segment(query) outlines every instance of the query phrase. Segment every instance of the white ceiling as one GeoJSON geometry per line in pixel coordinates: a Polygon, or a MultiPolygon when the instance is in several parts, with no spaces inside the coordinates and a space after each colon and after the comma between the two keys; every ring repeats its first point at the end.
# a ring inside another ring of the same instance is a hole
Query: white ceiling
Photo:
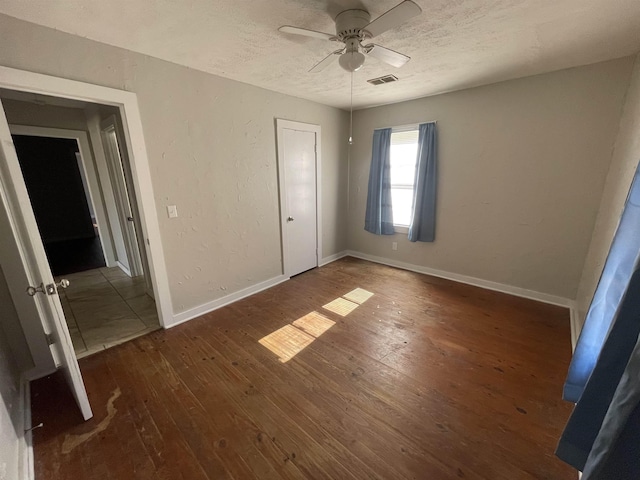
{"type": "MultiPolygon", "coordinates": [[[[308,73],[308,69],[337,47],[336,43],[280,33],[276,28],[285,24],[334,33],[333,17],[344,9],[365,7],[374,19],[401,0],[180,0],[2,0],[0,12],[14,17],[250,84],[341,108],[349,106],[349,74],[341,69],[336,62],[320,73],[308,73]]],[[[354,106],[358,108],[389,103],[626,56],[640,51],[640,0],[415,0],[424,12],[397,29],[376,37],[375,42],[408,55],[412,60],[400,70],[387,66],[372,58],[354,75],[354,106]],[[365,80],[389,73],[399,76],[400,82],[373,87],[365,80]]]]}

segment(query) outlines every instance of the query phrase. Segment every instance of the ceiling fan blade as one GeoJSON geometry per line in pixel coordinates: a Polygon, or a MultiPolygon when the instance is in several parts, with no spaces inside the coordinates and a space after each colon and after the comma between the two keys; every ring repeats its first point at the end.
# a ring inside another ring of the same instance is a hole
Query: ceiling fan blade
{"type": "Polygon", "coordinates": [[[285,26],[281,26],[278,30],[285,33],[294,34],[315,38],[327,40],[336,40],[336,36],[326,33],[287,25],[285,26]]]}
{"type": "Polygon", "coordinates": [[[410,59],[408,56],[384,47],[375,44],[371,44],[364,47],[363,48],[367,54],[379,60],[397,68],[401,67],[407,63],[410,59]]]}
{"type": "Polygon", "coordinates": [[[396,6],[380,16],[363,28],[371,37],[375,37],[386,31],[394,28],[400,25],[406,21],[422,12],[421,8],[415,3],[409,0],[405,0],[396,6]]]}
{"type": "Polygon", "coordinates": [[[323,70],[331,63],[337,59],[339,55],[343,53],[345,49],[341,49],[330,53],[329,55],[322,60],[309,70],[310,73],[315,73],[319,72],[323,70]]]}

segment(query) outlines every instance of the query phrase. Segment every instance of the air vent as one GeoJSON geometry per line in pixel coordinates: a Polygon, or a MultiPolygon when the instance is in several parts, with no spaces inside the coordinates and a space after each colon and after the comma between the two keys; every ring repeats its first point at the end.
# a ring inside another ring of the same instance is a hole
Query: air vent
{"type": "Polygon", "coordinates": [[[381,77],[376,78],[367,80],[367,82],[372,84],[375,85],[379,85],[393,82],[398,81],[397,77],[391,74],[390,75],[386,75],[381,77]]]}

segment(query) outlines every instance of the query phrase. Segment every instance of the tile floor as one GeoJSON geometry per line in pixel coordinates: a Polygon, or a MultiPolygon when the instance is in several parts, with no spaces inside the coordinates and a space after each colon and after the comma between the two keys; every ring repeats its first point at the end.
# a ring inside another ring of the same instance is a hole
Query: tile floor
{"type": "Polygon", "coordinates": [[[120,268],[102,268],[64,275],[71,283],[67,289],[59,289],[60,298],[70,332],[76,355],[80,358],[140,336],[160,328],[154,300],[146,294],[144,277],[129,278],[120,268]]]}

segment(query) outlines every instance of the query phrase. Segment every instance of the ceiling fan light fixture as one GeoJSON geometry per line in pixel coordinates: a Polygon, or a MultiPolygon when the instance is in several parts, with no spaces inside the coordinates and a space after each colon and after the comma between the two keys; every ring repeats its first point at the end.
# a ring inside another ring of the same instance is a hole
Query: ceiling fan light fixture
{"type": "Polygon", "coordinates": [[[354,72],[360,69],[363,65],[365,61],[365,56],[361,53],[357,51],[348,51],[340,56],[339,61],[340,66],[345,70],[349,72],[354,72]]]}
{"type": "Polygon", "coordinates": [[[396,28],[406,21],[421,13],[421,7],[411,0],[404,0],[371,22],[369,12],[361,8],[343,10],[335,18],[336,35],[289,25],[285,25],[279,28],[281,32],[343,43],[345,47],[331,53],[311,68],[310,72],[321,72],[340,55],[339,62],[341,67],[348,72],[354,72],[361,68],[365,61],[365,55],[371,56],[385,63],[398,68],[402,66],[410,60],[408,56],[373,43],[363,46],[361,42],[377,36],[389,30],[396,28]]]}

